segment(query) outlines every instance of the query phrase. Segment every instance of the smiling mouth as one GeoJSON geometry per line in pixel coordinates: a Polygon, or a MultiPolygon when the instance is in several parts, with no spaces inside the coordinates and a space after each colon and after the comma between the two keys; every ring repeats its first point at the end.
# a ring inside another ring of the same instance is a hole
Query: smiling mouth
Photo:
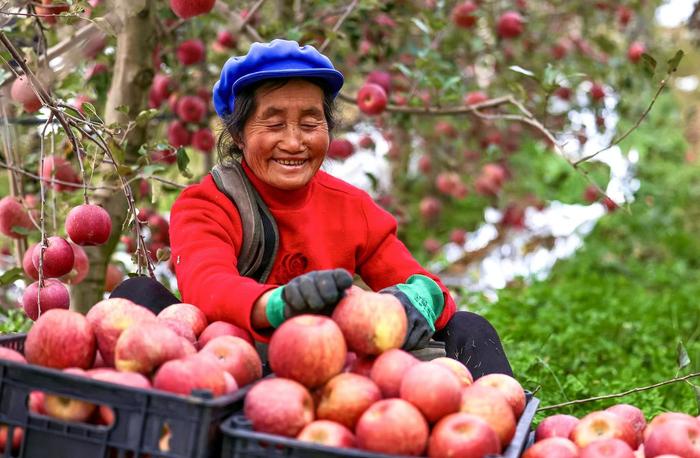
{"type": "Polygon", "coordinates": [[[304,165],[307,161],[307,159],[273,159],[273,161],[281,165],[288,167],[300,167],[304,165]]]}

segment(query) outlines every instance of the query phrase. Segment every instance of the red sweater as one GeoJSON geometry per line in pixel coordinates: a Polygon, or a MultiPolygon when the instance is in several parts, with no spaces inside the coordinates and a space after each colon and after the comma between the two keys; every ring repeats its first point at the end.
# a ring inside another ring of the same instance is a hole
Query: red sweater
{"type": "Polygon", "coordinates": [[[444,310],[436,323],[436,329],[442,329],[455,312],[456,306],[447,289],[438,278],[423,269],[396,235],[397,224],[393,216],[378,206],[367,193],[322,171],[318,172],[306,187],[293,191],[282,191],[268,185],[257,178],[244,162],[244,170],[268,207],[276,222],[280,236],[278,252],[266,285],[241,276],[235,266],[242,239],[242,227],[237,208],[216,186],[210,174],[199,183],[185,188],[172,207],[170,225],[170,238],[178,285],[183,301],[197,306],[204,311],[209,321],[223,320],[249,330],[257,340],[267,342],[269,337],[254,330],[251,325],[251,314],[254,303],[266,291],[286,283],[298,275],[315,270],[342,268],[357,274],[375,291],[406,281],[412,274],[423,274],[435,280],[444,292],[445,302],[444,310]]]}

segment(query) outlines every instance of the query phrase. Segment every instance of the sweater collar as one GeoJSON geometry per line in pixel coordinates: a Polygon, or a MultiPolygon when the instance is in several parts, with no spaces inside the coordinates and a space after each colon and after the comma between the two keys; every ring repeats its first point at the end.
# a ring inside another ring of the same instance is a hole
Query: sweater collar
{"type": "Polygon", "coordinates": [[[241,162],[243,169],[250,181],[258,192],[263,200],[270,209],[286,209],[291,210],[300,208],[305,204],[310,194],[313,184],[316,179],[315,175],[304,187],[294,190],[283,190],[270,185],[259,179],[251,169],[243,158],[241,162]]]}

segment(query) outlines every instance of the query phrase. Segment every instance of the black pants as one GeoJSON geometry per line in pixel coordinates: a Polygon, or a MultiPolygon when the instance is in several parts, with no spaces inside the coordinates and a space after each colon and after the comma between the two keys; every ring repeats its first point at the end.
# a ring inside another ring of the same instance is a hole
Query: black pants
{"type": "MultiPolygon", "coordinates": [[[[447,356],[460,361],[467,366],[475,379],[490,373],[502,373],[512,376],[512,370],[504,351],[497,333],[491,324],[483,317],[474,313],[463,311],[458,311],[441,331],[435,332],[434,340],[444,342],[447,356]]],[[[119,284],[110,295],[111,299],[117,297],[125,298],[148,308],[157,314],[161,310],[170,305],[181,301],[161,284],[149,277],[132,277],[119,284]]]]}

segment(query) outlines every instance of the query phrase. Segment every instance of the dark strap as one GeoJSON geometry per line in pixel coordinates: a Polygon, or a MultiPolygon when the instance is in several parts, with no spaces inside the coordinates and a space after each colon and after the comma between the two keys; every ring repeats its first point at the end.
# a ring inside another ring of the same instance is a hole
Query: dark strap
{"type": "Polygon", "coordinates": [[[238,259],[237,268],[241,275],[254,279],[261,283],[266,281],[270,273],[277,251],[279,243],[279,235],[275,221],[266,205],[247,177],[240,163],[235,160],[229,163],[216,165],[211,173],[218,189],[230,199],[238,209],[242,224],[243,234],[243,240],[238,259]]]}

